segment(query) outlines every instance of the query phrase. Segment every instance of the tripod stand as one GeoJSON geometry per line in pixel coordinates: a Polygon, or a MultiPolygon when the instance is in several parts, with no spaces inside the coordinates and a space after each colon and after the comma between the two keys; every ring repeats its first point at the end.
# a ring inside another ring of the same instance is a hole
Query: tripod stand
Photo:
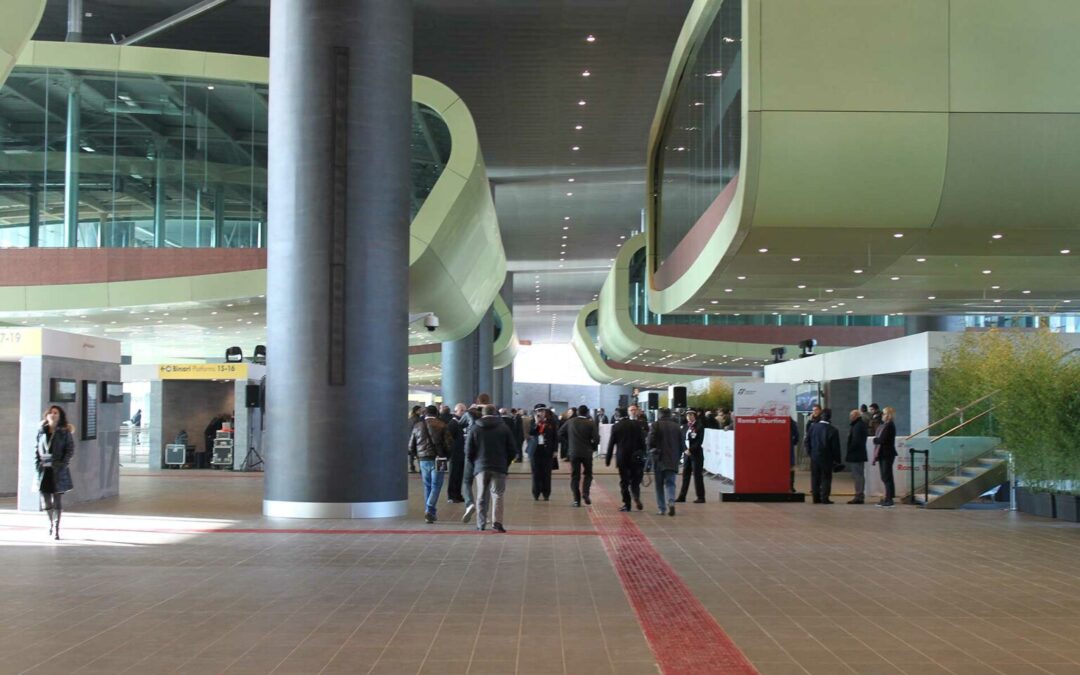
{"type": "MultiPolygon", "coordinates": [[[[257,470],[264,465],[264,460],[258,451],[255,446],[253,413],[249,413],[248,418],[248,446],[247,453],[241,467],[241,471],[253,471],[257,470]]],[[[260,433],[263,427],[262,422],[262,414],[260,410],[259,418],[260,422],[260,433]]]]}

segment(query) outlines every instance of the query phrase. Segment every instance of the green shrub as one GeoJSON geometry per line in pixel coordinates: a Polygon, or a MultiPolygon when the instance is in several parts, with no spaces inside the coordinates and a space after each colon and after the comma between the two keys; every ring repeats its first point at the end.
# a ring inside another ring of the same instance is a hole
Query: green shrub
{"type": "MultiPolygon", "coordinates": [[[[1058,335],[1045,329],[1030,331],[998,330],[966,333],[942,355],[941,367],[933,375],[931,405],[933,419],[940,419],[954,410],[988,394],[994,395],[987,401],[964,412],[968,419],[993,405],[994,411],[963,430],[962,435],[993,435],[1001,437],[1005,448],[1012,452],[1017,474],[1024,484],[1036,489],[1049,489],[1064,481],[1080,481],[1080,419],[1076,414],[1080,400],[1080,359],[1072,358],[1069,348],[1058,335]]],[[[931,428],[932,435],[940,434],[959,423],[959,416],[931,428]]]]}

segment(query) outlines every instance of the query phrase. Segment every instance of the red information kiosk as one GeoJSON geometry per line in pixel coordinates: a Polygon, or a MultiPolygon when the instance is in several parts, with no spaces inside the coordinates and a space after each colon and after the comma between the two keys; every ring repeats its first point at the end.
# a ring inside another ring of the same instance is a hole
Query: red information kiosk
{"type": "Polygon", "coordinates": [[[734,407],[734,492],[721,494],[722,501],[766,501],[801,502],[805,500],[805,494],[790,492],[791,419],[794,408],[793,388],[788,384],[741,383],[735,386],[734,407]]]}

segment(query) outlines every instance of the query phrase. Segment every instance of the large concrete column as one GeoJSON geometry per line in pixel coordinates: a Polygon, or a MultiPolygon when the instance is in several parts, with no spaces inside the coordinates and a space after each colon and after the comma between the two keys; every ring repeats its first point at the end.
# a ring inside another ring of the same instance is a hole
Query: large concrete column
{"type": "MultiPolygon", "coordinates": [[[[508,408],[513,407],[513,363],[495,370],[493,381],[493,399],[497,405],[503,406],[508,408]]],[[[500,292],[500,296],[513,315],[513,273],[507,273],[506,278],[500,292]]],[[[508,329],[508,325],[503,328],[508,329]]]]}
{"type": "Polygon", "coordinates": [[[264,515],[323,518],[400,516],[407,511],[406,425],[387,424],[388,411],[407,401],[407,334],[412,42],[412,3],[399,0],[294,0],[271,3],[269,150],[269,185],[272,241],[268,245],[268,391],[264,515]]]}
{"type": "Polygon", "coordinates": [[[441,360],[442,391],[444,403],[452,408],[458,403],[471,404],[479,392],[476,364],[476,357],[478,332],[475,330],[467,336],[461,339],[442,343],[441,360]]]}
{"type": "Polygon", "coordinates": [[[489,307],[477,329],[477,379],[478,393],[486,393],[491,394],[493,390],[493,381],[494,371],[493,367],[494,319],[494,310],[489,307]]]}

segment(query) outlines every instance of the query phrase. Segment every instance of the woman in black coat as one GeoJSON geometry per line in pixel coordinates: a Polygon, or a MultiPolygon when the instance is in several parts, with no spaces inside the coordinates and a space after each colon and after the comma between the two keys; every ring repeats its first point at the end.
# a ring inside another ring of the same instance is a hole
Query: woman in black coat
{"type": "Polygon", "coordinates": [[[36,437],[35,465],[38,473],[38,484],[41,497],[42,508],[48,513],[50,523],[49,534],[59,541],[59,529],[62,510],[61,494],[74,489],[69,466],[74,450],[74,443],[72,433],[72,427],[68,424],[65,411],[58,406],[53,405],[47,410],[36,437]]]}
{"type": "Polygon", "coordinates": [[[558,424],[551,410],[545,408],[536,410],[535,418],[530,430],[530,437],[536,438],[534,449],[530,456],[532,473],[532,491],[535,501],[542,496],[545,501],[549,501],[551,490],[551,478],[553,465],[558,444],[558,424]]]}
{"type": "Polygon", "coordinates": [[[877,505],[885,507],[890,507],[894,506],[895,488],[893,473],[893,463],[897,456],[896,445],[896,428],[894,422],[895,409],[890,406],[883,409],[882,424],[876,429],[874,441],[875,449],[874,463],[879,465],[880,475],[886,491],[885,498],[877,505]]]}

